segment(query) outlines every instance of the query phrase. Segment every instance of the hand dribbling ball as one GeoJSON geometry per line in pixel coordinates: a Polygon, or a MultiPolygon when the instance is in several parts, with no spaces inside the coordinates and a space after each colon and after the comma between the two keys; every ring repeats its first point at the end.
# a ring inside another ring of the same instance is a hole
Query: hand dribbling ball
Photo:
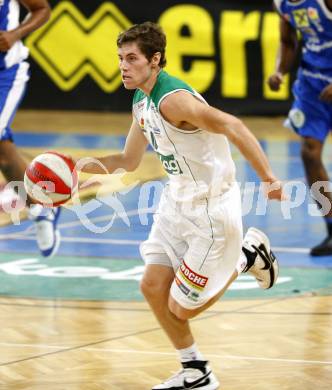
{"type": "Polygon", "coordinates": [[[58,206],[64,204],[70,199],[77,188],[77,175],[74,163],[71,159],[57,152],[49,151],[39,155],[33,159],[26,169],[24,177],[24,185],[27,193],[35,202],[48,207],[58,206]]]}

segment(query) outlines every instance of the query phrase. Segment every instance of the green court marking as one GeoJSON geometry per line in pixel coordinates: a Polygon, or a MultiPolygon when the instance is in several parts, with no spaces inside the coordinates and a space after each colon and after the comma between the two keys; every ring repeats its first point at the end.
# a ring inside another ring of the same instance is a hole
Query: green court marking
{"type": "MultiPolygon", "coordinates": [[[[0,253],[0,296],[60,299],[89,300],[139,301],[144,300],[139,290],[139,283],[144,267],[143,262],[138,260],[57,256],[48,260],[39,258],[32,255],[0,253]]],[[[254,279],[246,275],[240,276],[226,293],[225,298],[262,298],[297,295],[314,291],[323,294],[331,293],[332,279],[332,269],[282,268],[278,283],[273,289],[264,291],[259,289],[254,279]]]]}

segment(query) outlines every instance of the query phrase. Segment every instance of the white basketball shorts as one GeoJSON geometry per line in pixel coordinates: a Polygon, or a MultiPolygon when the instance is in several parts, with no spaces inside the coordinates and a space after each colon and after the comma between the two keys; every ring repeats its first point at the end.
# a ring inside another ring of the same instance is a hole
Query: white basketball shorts
{"type": "Polygon", "coordinates": [[[194,309],[203,305],[207,302],[226,286],[236,268],[237,263],[240,257],[243,237],[240,193],[238,185],[234,183],[229,191],[218,197],[202,200],[190,206],[172,202],[164,191],[158,209],[154,217],[154,222],[148,239],[140,245],[141,254],[146,264],[157,264],[174,268],[175,275],[171,290],[172,297],[183,307],[187,309],[194,309]]]}

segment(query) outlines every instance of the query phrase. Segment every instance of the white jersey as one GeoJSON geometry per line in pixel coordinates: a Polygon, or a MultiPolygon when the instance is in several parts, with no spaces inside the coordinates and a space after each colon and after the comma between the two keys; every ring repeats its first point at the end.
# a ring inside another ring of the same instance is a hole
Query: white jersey
{"type": "MultiPolygon", "coordinates": [[[[19,20],[20,6],[18,0],[0,0],[0,31],[9,31],[15,29],[19,24],[19,20]]],[[[29,53],[28,48],[23,45],[22,41],[18,41],[6,52],[0,52],[0,69],[6,69],[25,60],[28,56],[29,53]]]]}
{"type": "Polygon", "coordinates": [[[169,178],[169,194],[174,201],[178,202],[200,200],[225,193],[232,185],[235,180],[235,165],[232,158],[228,141],[225,136],[211,133],[203,129],[198,129],[191,131],[183,130],[175,127],[164,119],[160,112],[160,104],[165,97],[180,90],[190,93],[207,104],[201,96],[185,83],[162,70],[159,74],[155,85],[149,97],[140,90],[136,90],[133,101],[133,113],[144,134],[158,155],[169,178]]]}

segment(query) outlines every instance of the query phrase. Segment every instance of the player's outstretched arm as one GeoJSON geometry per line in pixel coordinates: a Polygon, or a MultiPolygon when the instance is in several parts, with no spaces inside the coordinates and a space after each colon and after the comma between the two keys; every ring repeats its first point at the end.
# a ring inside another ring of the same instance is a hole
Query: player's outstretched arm
{"type": "Polygon", "coordinates": [[[297,34],[295,29],[281,16],[280,19],[280,46],[278,52],[276,63],[276,68],[275,73],[270,76],[268,80],[268,84],[273,91],[278,91],[283,81],[283,76],[290,72],[295,63],[297,55],[298,43],[297,34]]]}
{"type": "Polygon", "coordinates": [[[88,162],[84,164],[84,159],[76,161],[76,167],[83,172],[95,174],[103,174],[112,173],[119,169],[123,169],[128,172],[133,171],[138,167],[146,150],[148,143],[147,139],[145,138],[139,125],[134,118],[126,140],[124,149],[121,153],[110,155],[103,157],[97,157],[91,158],[96,162],[91,162],[91,159],[86,160],[88,162]]]}
{"type": "Polygon", "coordinates": [[[15,42],[21,39],[47,22],[50,16],[50,7],[47,0],[19,0],[22,5],[29,11],[28,17],[16,28],[12,30],[8,31],[0,31],[0,51],[7,51],[13,46],[15,42]]]}
{"type": "Polygon", "coordinates": [[[201,128],[213,133],[225,135],[240,151],[252,166],[255,170],[261,179],[272,190],[266,194],[271,199],[284,200],[281,183],[272,171],[271,167],[267,158],[258,141],[248,128],[244,124],[241,120],[233,116],[203,103],[187,92],[180,91],[165,98],[162,102],[160,107],[162,115],[171,123],[177,127],[181,127],[181,123],[188,123],[197,128],[201,128]]]}

